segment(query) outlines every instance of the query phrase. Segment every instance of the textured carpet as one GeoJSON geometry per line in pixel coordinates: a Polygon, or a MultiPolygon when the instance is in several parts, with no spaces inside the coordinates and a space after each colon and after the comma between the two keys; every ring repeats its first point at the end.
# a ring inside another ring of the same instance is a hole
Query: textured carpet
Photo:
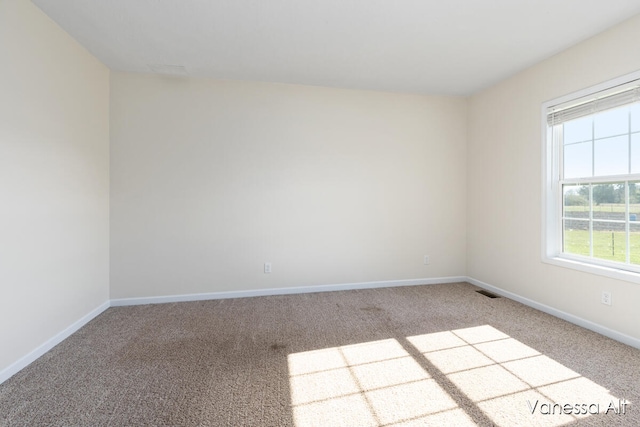
{"type": "Polygon", "coordinates": [[[65,341],[0,386],[0,425],[5,426],[165,426],[309,426],[536,425],[640,425],[640,351],[505,298],[492,299],[475,292],[478,288],[462,283],[450,284],[110,308],[65,341]]]}

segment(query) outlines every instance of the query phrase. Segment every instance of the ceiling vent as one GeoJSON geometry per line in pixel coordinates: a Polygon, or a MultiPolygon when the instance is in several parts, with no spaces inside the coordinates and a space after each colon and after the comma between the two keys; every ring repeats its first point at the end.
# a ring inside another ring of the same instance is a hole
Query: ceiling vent
{"type": "Polygon", "coordinates": [[[185,67],[180,65],[167,65],[157,64],[155,65],[148,65],[149,69],[153,72],[159,74],[177,76],[188,76],[188,73],[185,67]]]}

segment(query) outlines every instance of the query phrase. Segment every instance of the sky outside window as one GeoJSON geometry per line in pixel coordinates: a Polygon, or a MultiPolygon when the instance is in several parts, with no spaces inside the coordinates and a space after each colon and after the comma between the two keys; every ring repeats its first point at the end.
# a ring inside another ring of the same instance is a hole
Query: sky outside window
{"type": "Polygon", "coordinates": [[[636,104],[605,111],[594,115],[570,121],[563,124],[564,174],[565,179],[584,177],[618,175],[630,173],[640,173],[640,104],[636,104]]]}

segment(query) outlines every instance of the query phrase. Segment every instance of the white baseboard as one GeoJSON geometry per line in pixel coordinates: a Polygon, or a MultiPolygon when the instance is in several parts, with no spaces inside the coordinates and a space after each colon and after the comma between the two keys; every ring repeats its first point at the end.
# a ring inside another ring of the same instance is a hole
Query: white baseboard
{"type": "Polygon", "coordinates": [[[450,277],[415,279],[338,284],[305,286],[298,287],[276,288],[249,290],[220,292],[164,296],[135,298],[111,299],[111,306],[125,306],[151,304],[208,300],[265,296],[309,293],[361,289],[369,289],[387,287],[391,287],[408,286],[463,282],[468,279],[464,276],[448,276],[450,277]]]}
{"type": "Polygon", "coordinates": [[[26,355],[4,369],[0,373],[0,384],[1,384],[40,357],[68,337],[74,333],[87,323],[110,307],[110,302],[107,301],[102,304],[48,340],[26,355]]]}
{"type": "Polygon", "coordinates": [[[572,323],[633,347],[640,349],[640,339],[635,338],[593,322],[557,309],[494,286],[467,276],[466,281],[472,284],[508,298],[514,300],[523,304],[572,323]]]}

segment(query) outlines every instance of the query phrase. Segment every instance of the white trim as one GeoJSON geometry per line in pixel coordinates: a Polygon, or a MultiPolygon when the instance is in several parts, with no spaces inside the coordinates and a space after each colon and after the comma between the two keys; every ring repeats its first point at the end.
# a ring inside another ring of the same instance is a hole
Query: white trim
{"type": "Polygon", "coordinates": [[[640,349],[640,339],[624,334],[620,332],[571,314],[565,312],[505,290],[470,277],[467,277],[467,282],[518,302],[538,310],[572,323],[633,347],[640,349]]]}
{"type": "Polygon", "coordinates": [[[580,271],[629,282],[636,284],[640,284],[640,273],[615,266],[615,264],[611,266],[597,264],[597,262],[603,262],[595,259],[591,262],[585,262],[577,257],[574,259],[566,254],[562,256],[549,257],[542,260],[545,263],[561,267],[580,271]]]}
{"type": "Polygon", "coordinates": [[[450,276],[450,277],[415,279],[337,284],[279,288],[260,289],[206,293],[150,297],[115,299],[111,300],[111,307],[151,304],[222,299],[293,294],[297,294],[336,291],[348,290],[406,286],[427,285],[448,283],[465,282],[467,278],[464,276],[450,276]]]}
{"type": "MultiPolygon", "coordinates": [[[[584,185],[589,184],[612,183],[622,183],[626,181],[640,181],[640,174],[636,173],[631,174],[616,175],[602,176],[595,176],[583,178],[576,178],[562,179],[562,185],[584,185]]],[[[628,136],[631,134],[626,134],[623,136],[628,136]]],[[[637,132],[633,134],[637,134],[637,132]]]]}
{"type": "Polygon", "coordinates": [[[102,304],[57,334],[52,337],[42,344],[0,372],[0,385],[2,383],[23,369],[50,350],[77,331],[93,319],[110,307],[110,302],[107,301],[102,304]]]}

